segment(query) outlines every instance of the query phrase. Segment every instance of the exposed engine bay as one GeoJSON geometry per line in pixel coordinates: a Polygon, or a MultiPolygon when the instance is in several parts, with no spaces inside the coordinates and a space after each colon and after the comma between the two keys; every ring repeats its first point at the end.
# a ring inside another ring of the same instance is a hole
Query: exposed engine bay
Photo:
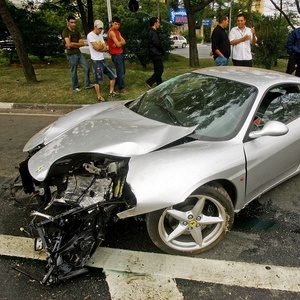
{"type": "Polygon", "coordinates": [[[136,202],[125,181],[128,166],[126,160],[114,161],[110,159],[102,159],[96,160],[94,155],[88,154],[58,161],[49,172],[56,176],[48,176],[49,179],[41,183],[33,179],[28,172],[28,160],[21,163],[19,169],[22,181],[22,185],[26,193],[32,193],[40,208],[31,212],[32,220],[31,225],[39,237],[35,237],[35,251],[44,250],[48,255],[46,268],[44,277],[39,281],[44,284],[56,284],[78,275],[86,273],[85,264],[105,238],[105,226],[107,221],[119,211],[130,208],[136,202]]]}

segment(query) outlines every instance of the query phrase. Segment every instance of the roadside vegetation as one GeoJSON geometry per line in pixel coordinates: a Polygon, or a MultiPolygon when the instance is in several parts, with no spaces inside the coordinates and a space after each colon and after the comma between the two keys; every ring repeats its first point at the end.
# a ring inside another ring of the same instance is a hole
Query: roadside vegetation
{"type": "MultiPolygon", "coordinates": [[[[160,15],[161,25],[158,32],[165,48],[167,59],[172,41],[168,38],[172,34],[184,34],[188,39],[190,50],[190,56],[187,65],[191,67],[202,67],[203,63],[198,59],[197,48],[197,42],[202,40],[206,43],[210,42],[211,31],[215,25],[219,15],[230,15],[231,25],[235,26],[238,13],[243,12],[246,16],[248,26],[255,26],[258,42],[252,50],[262,66],[269,69],[278,63],[278,60],[287,57],[285,46],[289,32],[298,24],[299,10],[286,10],[287,7],[299,7],[296,0],[282,0],[280,7],[271,1],[274,5],[273,16],[265,16],[258,12],[253,10],[255,0],[237,1],[222,0],[218,1],[209,0],[183,1],[187,12],[188,30],[180,23],[170,23],[170,8],[178,9],[178,1],[173,0],[161,2],[154,0],[139,0],[138,11],[130,9],[127,2],[116,0],[111,3],[111,15],[120,17],[122,21],[120,30],[127,43],[124,49],[128,60],[132,63],[140,64],[145,68],[149,62],[147,43],[150,17],[160,15]],[[213,27],[205,25],[200,29],[204,20],[210,20],[213,27]]],[[[66,17],[71,14],[78,17],[77,28],[84,38],[93,28],[94,19],[100,19],[104,22],[105,32],[109,29],[109,25],[106,1],[100,2],[89,0],[67,1],[59,0],[55,1],[47,0],[40,2],[27,1],[22,7],[17,7],[9,1],[0,0],[0,41],[9,41],[13,42],[26,78],[28,83],[40,83],[31,64],[32,59],[27,56],[37,56],[42,62],[50,56],[55,56],[64,52],[64,43],[61,39],[61,33],[66,24],[66,17]]]]}
{"type": "MultiPolygon", "coordinates": [[[[71,86],[70,71],[65,55],[61,55],[56,57],[48,57],[43,63],[37,57],[31,57],[32,62],[37,76],[38,83],[34,84],[27,83],[23,73],[22,67],[19,63],[9,64],[9,54],[4,51],[0,51],[0,71],[1,85],[0,102],[13,103],[29,103],[52,104],[91,104],[96,103],[96,95],[94,89],[87,90],[83,89],[78,93],[74,93],[71,86]]],[[[150,64],[145,68],[139,64],[126,61],[126,73],[125,77],[126,87],[130,94],[120,96],[122,100],[132,99],[148,90],[144,82],[153,72],[153,66],[150,64]]],[[[189,66],[188,59],[173,53],[171,53],[164,65],[165,69],[162,80],[166,80],[194,69],[189,66]]],[[[215,66],[213,58],[200,58],[200,64],[201,68],[215,66]]],[[[274,70],[285,72],[287,63],[287,59],[279,59],[276,67],[271,67],[274,70]]],[[[105,82],[102,87],[104,96],[108,95],[108,80],[105,76],[105,82]]],[[[83,70],[79,67],[78,71],[79,83],[83,87],[83,70]]],[[[91,70],[91,79],[93,83],[93,75],[91,70]]],[[[256,64],[253,64],[257,67],[263,67],[256,64]]],[[[87,55],[88,61],[91,58],[87,55]]]]}

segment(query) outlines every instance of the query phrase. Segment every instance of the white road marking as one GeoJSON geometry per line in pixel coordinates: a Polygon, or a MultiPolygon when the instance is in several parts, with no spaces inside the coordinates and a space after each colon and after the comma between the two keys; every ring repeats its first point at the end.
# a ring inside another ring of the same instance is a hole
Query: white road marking
{"type": "MultiPolygon", "coordinates": [[[[150,274],[153,278],[157,276],[185,279],[227,285],[296,292],[300,292],[300,268],[258,264],[219,260],[205,259],[189,257],[150,253],[100,247],[89,261],[87,265],[91,267],[102,268],[107,272],[111,271],[118,272],[124,272],[147,276],[150,274]]],[[[33,240],[29,238],[16,237],[4,235],[0,235],[0,255],[20,257],[35,259],[45,259],[46,255],[42,252],[40,253],[33,251],[33,240]]]]}
{"type": "Polygon", "coordinates": [[[167,299],[178,300],[183,300],[184,298],[177,288],[176,283],[173,279],[166,276],[155,276],[148,274],[139,274],[106,270],[105,269],[106,278],[109,288],[110,295],[112,300],[133,300],[137,299],[142,300],[163,300],[167,299]]]}

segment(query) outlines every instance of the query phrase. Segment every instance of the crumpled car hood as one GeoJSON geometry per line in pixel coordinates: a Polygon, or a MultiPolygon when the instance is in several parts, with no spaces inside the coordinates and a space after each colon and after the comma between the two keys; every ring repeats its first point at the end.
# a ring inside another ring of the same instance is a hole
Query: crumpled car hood
{"type": "Polygon", "coordinates": [[[148,153],[179,139],[193,132],[196,127],[179,127],[166,124],[146,118],[133,112],[123,105],[127,102],[125,101],[110,103],[103,103],[94,105],[81,109],[62,117],[57,121],[33,137],[24,147],[24,151],[29,150],[42,143],[46,144],[43,148],[30,158],[28,166],[31,174],[36,180],[40,181],[44,180],[47,175],[49,169],[55,161],[67,155],[78,153],[98,153],[121,157],[129,157],[148,153]]]}

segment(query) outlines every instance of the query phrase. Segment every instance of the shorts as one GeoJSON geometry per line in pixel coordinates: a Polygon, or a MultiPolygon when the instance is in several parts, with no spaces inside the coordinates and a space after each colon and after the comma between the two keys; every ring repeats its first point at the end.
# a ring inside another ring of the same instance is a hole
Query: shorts
{"type": "Polygon", "coordinates": [[[111,80],[117,78],[117,76],[110,65],[105,61],[107,60],[92,60],[92,65],[95,78],[95,84],[103,84],[104,78],[103,74],[105,74],[111,80]]]}

